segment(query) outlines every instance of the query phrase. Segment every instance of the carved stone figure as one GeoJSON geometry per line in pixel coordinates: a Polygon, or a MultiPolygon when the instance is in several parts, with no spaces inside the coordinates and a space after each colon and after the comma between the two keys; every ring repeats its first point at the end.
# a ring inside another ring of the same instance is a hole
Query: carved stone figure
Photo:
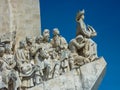
{"type": "Polygon", "coordinates": [[[2,47],[0,47],[0,69],[1,79],[1,83],[3,86],[2,85],[0,89],[4,89],[3,90],[6,88],[7,90],[8,86],[8,80],[6,80],[7,78],[5,73],[9,74],[8,73],[6,67],[4,66],[8,65],[4,62],[3,57],[5,49],[2,47]],[[5,75],[4,76],[4,74],[5,74],[5,75]]]}
{"type": "Polygon", "coordinates": [[[26,39],[27,47],[26,45],[28,52],[29,50],[30,61],[33,65],[35,62],[34,57],[35,59],[36,50],[34,41],[32,37],[31,36],[27,36],[26,39]]]}
{"type": "Polygon", "coordinates": [[[78,12],[76,17],[77,27],[77,31],[76,35],[83,35],[83,36],[88,38],[96,36],[97,33],[96,32],[93,28],[94,27],[89,26],[91,25],[86,26],[86,24],[84,22],[84,15],[85,11],[83,10],[78,12]]]}
{"type": "MultiPolygon", "coordinates": [[[[5,49],[2,47],[0,47],[0,55],[1,61],[0,59],[1,66],[0,67],[0,71],[2,74],[2,80],[5,85],[7,89],[12,90],[18,90],[16,89],[20,88],[21,84],[18,74],[13,68],[15,67],[15,63],[14,65],[15,61],[14,60],[13,62],[14,58],[10,58],[9,56],[8,54],[5,58],[4,56],[3,58],[4,52],[5,49]],[[10,59],[10,62],[9,60],[10,59]]],[[[6,52],[8,49],[9,48],[6,48],[6,52]]]]}
{"type": "Polygon", "coordinates": [[[51,41],[52,47],[55,48],[56,52],[59,52],[64,49],[67,49],[68,47],[67,40],[66,42],[65,38],[60,35],[60,30],[59,32],[58,28],[54,28],[53,31],[53,37],[51,41]]]}
{"type": "Polygon", "coordinates": [[[69,51],[67,50],[63,50],[62,52],[61,50],[60,61],[60,65],[62,72],[63,73],[68,72],[70,70],[69,67],[69,60],[68,62],[69,56],[69,51]]]}
{"type": "MultiPolygon", "coordinates": [[[[53,31],[53,37],[50,42],[50,31],[47,29],[46,28],[43,32],[43,37],[42,35],[38,36],[34,39],[32,37],[28,36],[25,38],[25,42],[24,40],[20,41],[19,46],[19,48],[17,48],[16,52],[13,53],[10,43],[0,43],[0,45],[1,47],[5,47],[5,52],[1,59],[0,64],[1,62],[1,71],[3,80],[4,87],[0,87],[3,88],[8,88],[12,90],[13,88],[16,90],[16,89],[21,87],[22,90],[26,90],[28,88],[33,87],[48,80],[52,78],[55,78],[70,71],[70,70],[74,70],[76,68],[85,64],[93,61],[97,59],[97,52],[96,43],[90,38],[92,37],[87,37],[81,34],[80,34],[70,41],[69,46],[68,45],[66,39],[60,35],[60,30],[59,32],[58,28],[54,28],[53,31]],[[4,71],[3,69],[2,67],[4,67],[4,71]],[[3,75],[4,73],[5,75],[4,77],[3,75]],[[2,64],[3,62],[3,66],[2,64]]],[[[4,52],[4,48],[1,48],[1,53],[3,50],[4,52]]]]}
{"type": "Polygon", "coordinates": [[[31,62],[29,61],[30,59],[29,50],[27,49],[26,42],[24,41],[20,41],[19,46],[20,47],[16,50],[15,57],[15,58],[19,66],[22,66],[20,65],[26,62],[31,62]]]}
{"type": "Polygon", "coordinates": [[[97,34],[93,27],[89,25],[87,27],[84,21],[84,10],[80,11],[79,11],[76,17],[77,25],[77,33],[76,37],[71,40],[69,44],[69,46],[65,38],[60,35],[60,32],[58,28],[54,28],[53,31],[53,36],[51,40],[50,39],[50,30],[45,28],[42,35],[38,35],[34,37],[29,36],[24,37],[24,40],[19,41],[19,47],[15,47],[18,46],[16,38],[16,31],[11,33],[12,37],[13,38],[9,37],[9,32],[4,34],[0,37],[0,90],[38,90],[37,87],[42,87],[42,89],[40,88],[38,89],[52,90],[56,90],[56,88],[59,89],[62,85],[61,89],[66,90],[64,89],[76,90],[74,89],[80,90],[85,88],[85,90],[93,90],[88,88],[90,88],[92,84],[90,83],[96,82],[95,79],[99,77],[97,75],[101,76],[100,75],[100,67],[103,71],[103,65],[100,65],[100,61],[104,66],[106,65],[103,58],[98,58],[97,53],[97,46],[96,44],[91,38],[97,35],[97,34]],[[66,85],[71,84],[70,88],[66,85]],[[91,70],[87,69],[89,66],[91,70]],[[55,86],[60,86],[58,87],[55,86]],[[62,88],[64,87],[65,89],[62,88]]]}
{"type": "Polygon", "coordinates": [[[30,50],[32,46],[33,42],[33,40],[31,36],[27,36],[26,38],[26,42],[28,50],[30,50]]]}
{"type": "Polygon", "coordinates": [[[35,46],[36,52],[41,46],[42,48],[43,42],[43,36],[41,35],[39,36],[37,36],[35,40],[35,46]]]}
{"type": "Polygon", "coordinates": [[[82,42],[83,38],[83,37],[84,36],[80,35],[78,36],[74,39],[71,40],[69,44],[69,48],[72,53],[78,53],[78,49],[80,49],[84,47],[85,46],[85,42],[82,42]]]}
{"type": "Polygon", "coordinates": [[[43,32],[43,47],[41,48],[43,48],[50,54],[51,53],[53,49],[51,43],[49,43],[50,39],[50,31],[47,29],[46,28],[43,32]]]}
{"type": "Polygon", "coordinates": [[[59,63],[58,61],[57,63],[54,68],[55,68],[54,74],[57,73],[59,73],[59,69],[61,69],[61,72],[64,73],[68,71],[69,69],[68,56],[69,58],[68,54],[67,50],[68,52],[68,45],[66,39],[60,35],[60,30],[59,32],[58,28],[54,28],[53,31],[53,39],[52,37],[50,44],[51,42],[52,46],[57,54],[58,54],[59,58],[58,59],[59,63]]]}
{"type": "Polygon", "coordinates": [[[98,58],[97,51],[97,46],[95,42],[91,39],[89,38],[85,38],[85,46],[81,52],[83,53],[83,56],[89,58],[90,61],[93,61],[97,59],[98,58]]]}
{"type": "Polygon", "coordinates": [[[17,65],[16,64],[14,57],[14,54],[13,56],[12,51],[10,45],[6,45],[5,48],[5,52],[3,56],[4,59],[7,64],[9,65],[10,69],[15,69],[13,68],[17,65]]]}
{"type": "Polygon", "coordinates": [[[48,52],[43,48],[40,48],[36,55],[36,59],[35,57],[36,61],[36,65],[38,66],[38,71],[35,73],[39,75],[36,76],[36,79],[37,83],[36,81],[37,84],[41,82],[37,80],[40,80],[41,78],[46,81],[47,80],[48,80],[51,67],[50,64],[50,60],[48,52]]]}
{"type": "Polygon", "coordinates": [[[34,86],[33,83],[33,78],[32,77],[28,79],[23,77],[29,76],[28,77],[32,75],[33,70],[30,60],[30,56],[29,51],[26,45],[26,42],[24,41],[20,41],[20,46],[16,52],[15,54],[15,58],[17,62],[17,67],[19,71],[20,75],[19,75],[21,79],[22,83],[22,86],[20,86],[24,88],[34,86]]]}
{"type": "Polygon", "coordinates": [[[5,48],[5,52],[3,56],[4,61],[6,62],[8,66],[7,69],[11,70],[8,75],[9,79],[9,83],[8,81],[9,85],[8,88],[12,88],[9,90],[13,90],[14,87],[14,90],[17,90],[17,88],[20,88],[21,83],[18,73],[18,71],[15,71],[16,63],[14,56],[12,53],[12,51],[10,45],[6,45],[5,48]]]}
{"type": "Polygon", "coordinates": [[[10,45],[9,46],[11,50],[11,53],[15,53],[15,49],[16,39],[16,31],[11,32],[3,33],[0,37],[0,44],[4,46],[10,45]]]}
{"type": "Polygon", "coordinates": [[[90,62],[88,58],[84,56],[84,53],[81,54],[81,53],[85,47],[86,44],[85,39],[82,35],[78,35],[76,38],[71,40],[69,44],[69,49],[71,50],[72,56],[73,54],[75,64],[82,65],[86,63],[90,62]]]}

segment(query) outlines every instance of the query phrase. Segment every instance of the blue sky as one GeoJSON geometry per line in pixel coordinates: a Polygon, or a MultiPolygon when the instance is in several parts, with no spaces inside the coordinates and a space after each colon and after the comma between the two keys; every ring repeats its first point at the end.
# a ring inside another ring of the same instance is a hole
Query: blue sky
{"type": "Polygon", "coordinates": [[[120,86],[119,88],[120,82],[120,39],[120,1],[118,0],[40,0],[41,6],[40,4],[41,10],[41,14],[42,30],[44,30],[46,28],[50,29],[51,33],[51,38],[52,36],[52,29],[56,27],[59,28],[60,32],[61,32],[62,36],[64,36],[69,43],[70,39],[74,38],[76,33],[76,24],[75,19],[76,13],[80,10],[85,9],[85,23],[93,26],[97,32],[98,34],[98,36],[94,38],[94,40],[98,45],[98,55],[100,56],[104,56],[104,59],[105,57],[107,64],[108,62],[106,74],[100,86],[99,90],[120,90],[120,86]]]}

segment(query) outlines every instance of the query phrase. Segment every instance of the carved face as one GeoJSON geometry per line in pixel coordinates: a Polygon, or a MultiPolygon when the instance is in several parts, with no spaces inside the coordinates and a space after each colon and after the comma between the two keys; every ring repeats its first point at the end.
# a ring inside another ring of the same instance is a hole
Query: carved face
{"type": "Polygon", "coordinates": [[[43,42],[43,37],[42,36],[38,36],[37,38],[36,36],[36,43],[41,44],[39,43],[43,42]]]}
{"type": "Polygon", "coordinates": [[[84,14],[81,15],[75,19],[78,21],[81,19],[84,20],[84,14]]]}
{"type": "Polygon", "coordinates": [[[45,35],[44,38],[45,41],[48,42],[50,38],[49,39],[50,36],[49,35],[45,35]]]}
{"type": "Polygon", "coordinates": [[[33,40],[32,41],[32,37],[28,36],[27,38],[26,36],[26,41],[28,45],[31,45],[33,40]]]}
{"type": "Polygon", "coordinates": [[[76,39],[78,43],[80,43],[84,40],[82,38],[78,38],[76,39]]]}
{"type": "Polygon", "coordinates": [[[84,39],[82,35],[78,35],[76,38],[76,41],[79,43],[81,43],[84,39]]]}
{"type": "Polygon", "coordinates": [[[53,31],[53,35],[55,36],[60,34],[59,30],[57,29],[59,28],[54,28],[53,31]]]}
{"type": "Polygon", "coordinates": [[[76,21],[79,21],[80,19],[84,19],[84,15],[85,11],[83,10],[78,12],[76,17],[76,21]]]}

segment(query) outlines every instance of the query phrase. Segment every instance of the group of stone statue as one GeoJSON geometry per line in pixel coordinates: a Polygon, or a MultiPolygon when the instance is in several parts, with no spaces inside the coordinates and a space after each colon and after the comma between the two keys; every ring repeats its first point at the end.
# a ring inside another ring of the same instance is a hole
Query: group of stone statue
{"type": "Polygon", "coordinates": [[[25,90],[28,88],[30,88],[40,84],[41,83],[50,79],[55,78],[68,72],[80,66],[93,61],[97,59],[98,58],[97,53],[96,43],[91,39],[92,37],[96,36],[96,31],[90,26],[86,26],[84,22],[84,10],[78,12],[76,19],[77,25],[77,34],[75,38],[71,40],[68,44],[65,38],[60,35],[60,32],[58,28],[54,28],[53,31],[53,36],[51,40],[50,39],[50,31],[47,29],[44,30],[42,35],[36,36],[37,37],[26,36],[25,40],[21,40],[19,43],[19,47],[15,49],[15,32],[12,40],[1,41],[3,40],[1,38],[0,47],[0,90],[21,90],[19,89],[25,90]]]}

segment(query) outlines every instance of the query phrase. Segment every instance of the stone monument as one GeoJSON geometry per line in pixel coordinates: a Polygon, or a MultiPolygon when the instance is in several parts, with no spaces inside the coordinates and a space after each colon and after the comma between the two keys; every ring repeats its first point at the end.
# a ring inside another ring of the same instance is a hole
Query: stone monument
{"type": "Polygon", "coordinates": [[[30,35],[34,37],[35,36],[40,34],[41,30],[40,13],[40,8],[39,10],[40,5],[39,0],[0,0],[0,33],[1,31],[0,36],[5,33],[16,31],[16,42],[18,46],[19,41],[27,36],[31,36],[30,35]]]}
{"type": "Polygon", "coordinates": [[[103,57],[99,57],[97,54],[97,44],[91,39],[97,35],[97,33],[93,27],[89,25],[87,27],[84,21],[84,15],[85,11],[83,10],[78,12],[76,18],[77,26],[77,30],[76,37],[72,39],[68,44],[66,40],[60,33],[60,31],[58,28],[54,28],[53,31],[53,36],[51,40],[50,37],[50,29],[45,29],[40,35],[40,17],[39,4],[39,0],[0,0],[0,21],[0,58],[0,90],[97,90],[101,81],[102,80],[105,73],[106,67],[106,63],[103,57]]]}

